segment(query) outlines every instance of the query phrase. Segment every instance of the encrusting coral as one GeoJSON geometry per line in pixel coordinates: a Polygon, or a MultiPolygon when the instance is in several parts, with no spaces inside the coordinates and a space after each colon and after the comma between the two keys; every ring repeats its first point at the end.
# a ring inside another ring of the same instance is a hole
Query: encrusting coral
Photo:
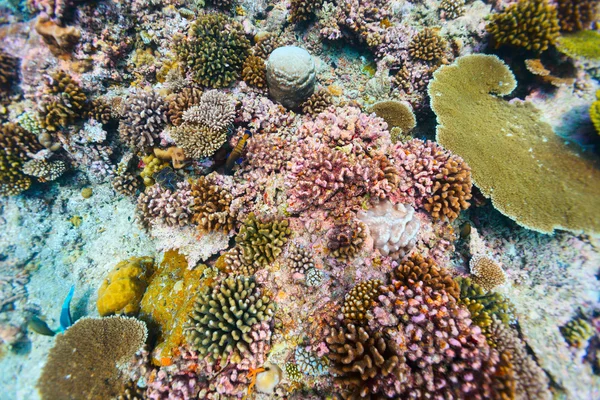
{"type": "Polygon", "coordinates": [[[37,384],[42,400],[76,398],[111,398],[118,395],[117,391],[123,378],[122,373],[118,367],[129,362],[144,344],[147,337],[147,329],[145,324],[137,319],[119,316],[101,318],[93,318],[85,317],[79,320],[64,333],[56,338],[56,342],[49,355],[37,384]]]}
{"type": "Polygon", "coordinates": [[[194,204],[192,208],[193,214],[192,221],[198,225],[199,229],[209,231],[219,230],[227,233],[235,228],[236,216],[230,208],[233,197],[229,192],[217,184],[211,181],[206,177],[201,177],[193,183],[192,181],[191,193],[194,198],[194,204]]]}
{"type": "Polygon", "coordinates": [[[119,262],[103,281],[98,291],[97,307],[99,315],[104,316],[114,314],[138,315],[140,304],[154,270],[154,259],[151,257],[135,257],[119,262]]]}
{"type": "Polygon", "coordinates": [[[65,127],[84,115],[86,105],[87,97],[77,82],[66,72],[62,70],[59,70],[50,75],[49,80],[42,96],[42,100],[40,106],[40,110],[42,127],[52,132],[65,127]]]}
{"type": "Polygon", "coordinates": [[[268,322],[272,317],[274,310],[274,305],[258,286],[253,278],[238,276],[228,278],[218,284],[207,292],[199,295],[194,308],[190,316],[189,324],[185,329],[185,333],[191,346],[197,350],[200,355],[207,356],[214,361],[220,360],[225,361],[230,355],[235,354],[240,358],[248,353],[254,341],[252,333],[261,322],[268,322]]]}
{"type": "Polygon", "coordinates": [[[158,139],[158,137],[167,122],[167,105],[163,98],[156,91],[137,91],[128,96],[123,105],[122,116],[119,125],[119,133],[122,140],[133,150],[140,151],[154,146],[158,139]]]}
{"type": "Polygon", "coordinates": [[[200,14],[190,27],[187,36],[176,44],[175,49],[181,62],[188,68],[195,80],[204,86],[217,88],[227,86],[237,79],[241,71],[243,63],[249,53],[250,43],[246,37],[242,25],[238,22],[222,14],[200,14]]]}
{"type": "Polygon", "coordinates": [[[425,28],[415,35],[412,39],[409,45],[409,52],[411,57],[426,61],[438,61],[443,59],[447,43],[439,34],[437,31],[431,28],[425,28]]]}
{"type": "Polygon", "coordinates": [[[437,137],[438,142],[464,159],[472,169],[472,180],[485,196],[491,198],[495,208],[521,225],[540,232],[549,233],[556,229],[591,232],[600,230],[600,220],[589,217],[596,214],[596,206],[588,199],[600,197],[600,168],[553,132],[551,126],[539,120],[539,112],[528,102],[510,103],[496,96],[510,94],[517,84],[509,68],[495,56],[475,54],[458,58],[454,64],[440,67],[434,74],[434,78],[429,87],[431,106],[438,118],[437,137]],[[516,126],[512,121],[521,121],[516,126]]]}
{"type": "Polygon", "coordinates": [[[372,279],[373,280],[364,281],[353,287],[345,296],[343,305],[341,309],[345,319],[349,321],[354,321],[359,324],[365,322],[367,317],[366,313],[376,304],[375,301],[381,292],[381,287],[383,284],[382,280],[372,279]]]}
{"type": "Polygon", "coordinates": [[[512,3],[502,12],[492,14],[487,27],[497,46],[506,45],[523,48],[527,50],[538,52],[542,52],[555,43],[558,37],[559,29],[559,22],[555,6],[550,4],[547,0],[520,0],[516,3],[512,3]]]}

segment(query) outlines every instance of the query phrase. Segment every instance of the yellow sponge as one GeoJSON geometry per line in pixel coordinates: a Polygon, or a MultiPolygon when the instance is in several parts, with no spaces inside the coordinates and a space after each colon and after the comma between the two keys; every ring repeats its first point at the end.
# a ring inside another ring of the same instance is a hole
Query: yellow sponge
{"type": "Polygon", "coordinates": [[[121,314],[134,315],[139,312],[140,304],[142,298],[145,292],[154,269],[154,261],[152,257],[135,257],[128,260],[122,261],[116,265],[103,282],[98,292],[97,308],[100,315],[103,316],[114,314],[121,314]]]}

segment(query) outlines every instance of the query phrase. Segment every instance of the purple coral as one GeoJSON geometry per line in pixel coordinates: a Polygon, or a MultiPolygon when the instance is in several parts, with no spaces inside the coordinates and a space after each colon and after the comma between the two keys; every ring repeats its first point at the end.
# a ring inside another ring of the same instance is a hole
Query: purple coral
{"type": "Polygon", "coordinates": [[[173,191],[163,188],[157,184],[150,187],[138,197],[138,209],[141,215],[142,222],[147,226],[153,224],[161,223],[170,226],[184,226],[190,223],[193,213],[192,208],[194,201],[189,181],[177,183],[177,190],[173,191]]]}

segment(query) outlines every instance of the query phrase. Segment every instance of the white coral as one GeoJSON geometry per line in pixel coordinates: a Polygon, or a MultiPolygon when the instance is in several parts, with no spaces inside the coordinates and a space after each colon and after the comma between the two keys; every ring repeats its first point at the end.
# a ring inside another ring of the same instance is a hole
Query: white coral
{"type": "Polygon", "coordinates": [[[388,200],[380,202],[372,208],[366,211],[360,211],[357,216],[368,228],[370,234],[373,239],[375,248],[379,249],[383,255],[397,254],[402,255],[409,251],[415,244],[417,235],[420,227],[420,221],[414,216],[415,212],[412,206],[401,204],[394,205],[388,200]]]}

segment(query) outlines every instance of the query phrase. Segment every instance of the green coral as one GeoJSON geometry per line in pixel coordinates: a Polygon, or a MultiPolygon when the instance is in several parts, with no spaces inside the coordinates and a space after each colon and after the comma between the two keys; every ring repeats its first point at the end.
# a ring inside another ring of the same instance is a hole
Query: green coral
{"type": "Polygon", "coordinates": [[[585,319],[581,317],[576,317],[570,321],[563,327],[561,328],[561,332],[566,341],[572,346],[577,348],[581,348],[585,347],[589,339],[593,336],[595,332],[593,326],[585,319]]]}
{"type": "Polygon", "coordinates": [[[471,314],[471,320],[482,329],[483,333],[489,336],[489,328],[493,321],[493,316],[503,323],[508,326],[512,322],[513,318],[512,308],[508,300],[503,296],[498,293],[490,293],[486,292],[478,285],[468,278],[455,278],[460,288],[460,293],[459,304],[463,305],[471,314]]]}
{"type": "Polygon", "coordinates": [[[552,233],[556,228],[575,232],[600,232],[600,219],[596,218],[598,203],[590,200],[600,198],[600,169],[597,161],[588,156],[577,147],[567,143],[554,132],[549,124],[541,120],[539,111],[530,102],[509,102],[500,97],[511,93],[517,84],[511,71],[497,56],[478,54],[459,57],[453,64],[440,67],[434,74],[428,89],[432,109],[437,117],[437,141],[444,147],[462,158],[472,169],[472,180],[485,197],[491,198],[495,208],[524,227],[544,233],[552,233]]]}
{"type": "Polygon", "coordinates": [[[21,172],[22,162],[17,156],[8,153],[2,149],[0,149],[0,196],[11,196],[16,195],[28,189],[31,184],[31,180],[21,172]]]}
{"type": "Polygon", "coordinates": [[[531,51],[542,52],[555,43],[559,32],[559,23],[557,13],[555,7],[549,4],[547,0],[520,0],[519,2],[511,4],[502,12],[491,15],[486,29],[490,32],[497,46],[504,45],[509,45],[526,49],[531,51]]]}
{"type": "Polygon", "coordinates": [[[600,60],[600,33],[596,31],[588,30],[563,35],[559,38],[556,46],[559,51],[572,58],[581,58],[593,61],[597,61],[600,60]]]}
{"type": "Polygon", "coordinates": [[[201,14],[189,28],[188,36],[182,39],[176,44],[175,49],[179,58],[192,74],[195,80],[206,87],[225,87],[238,79],[244,62],[250,50],[250,41],[246,38],[242,25],[233,19],[221,14],[201,14]]]}
{"type": "Polygon", "coordinates": [[[593,102],[591,106],[589,111],[591,120],[597,132],[600,134],[600,91],[599,89],[596,93],[596,101],[593,102]]]}
{"type": "Polygon", "coordinates": [[[254,326],[264,321],[270,321],[274,311],[274,305],[258,286],[253,278],[249,277],[238,276],[228,278],[206,293],[201,293],[198,297],[185,330],[185,334],[191,346],[197,350],[201,356],[207,356],[214,361],[220,358],[224,360],[233,353],[242,356],[250,351],[250,346],[254,340],[251,334],[254,326]]]}

